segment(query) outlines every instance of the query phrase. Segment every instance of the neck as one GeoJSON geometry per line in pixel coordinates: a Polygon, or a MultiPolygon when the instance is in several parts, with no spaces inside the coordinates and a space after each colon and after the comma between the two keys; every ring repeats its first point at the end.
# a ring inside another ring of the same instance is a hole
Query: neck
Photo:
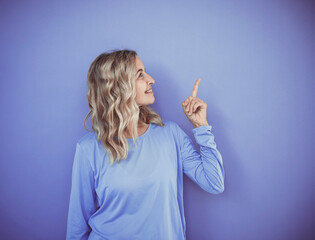
{"type": "MultiPolygon", "coordinates": [[[[140,136],[145,133],[149,126],[149,124],[142,122],[138,122],[137,133],[138,131],[138,136],[140,136]]],[[[128,138],[133,138],[133,137],[129,132],[127,129],[126,132],[123,134],[128,138]]]]}

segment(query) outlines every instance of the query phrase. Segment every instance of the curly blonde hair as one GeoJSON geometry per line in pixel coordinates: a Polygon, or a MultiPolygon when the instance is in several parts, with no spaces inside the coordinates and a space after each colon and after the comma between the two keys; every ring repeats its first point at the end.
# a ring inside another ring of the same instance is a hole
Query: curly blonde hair
{"type": "Polygon", "coordinates": [[[154,123],[161,126],[165,126],[161,118],[150,106],[138,106],[135,101],[136,93],[135,82],[136,76],[135,62],[137,54],[134,50],[119,50],[100,54],[92,63],[88,72],[87,79],[88,91],[86,95],[90,110],[84,120],[84,128],[90,132],[97,132],[97,140],[102,142],[110,159],[111,166],[115,161],[119,163],[121,159],[126,159],[128,155],[129,147],[127,139],[124,133],[132,134],[133,138],[133,144],[136,145],[136,140],[138,137],[138,126],[145,124],[154,123]],[[86,120],[92,115],[92,131],[86,129],[86,120]]]}

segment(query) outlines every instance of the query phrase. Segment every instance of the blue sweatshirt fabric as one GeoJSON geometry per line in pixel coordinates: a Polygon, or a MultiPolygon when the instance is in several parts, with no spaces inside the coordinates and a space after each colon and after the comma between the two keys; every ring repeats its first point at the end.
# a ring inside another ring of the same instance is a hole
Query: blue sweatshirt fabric
{"type": "Polygon", "coordinates": [[[222,193],[224,189],[224,171],[222,157],[216,146],[211,130],[212,126],[201,126],[192,130],[196,141],[200,148],[200,154],[195,148],[189,136],[173,121],[164,121],[164,127],[151,123],[145,133],[138,138],[137,147],[133,147],[133,140],[128,138],[129,152],[127,159],[110,166],[104,146],[97,139],[96,132],[91,132],[85,135],[77,142],[72,171],[72,181],[67,224],[67,240],[77,240],[81,239],[98,240],[179,240],[186,239],[186,229],[183,198],[183,173],[207,192],[214,194],[222,193]]]}

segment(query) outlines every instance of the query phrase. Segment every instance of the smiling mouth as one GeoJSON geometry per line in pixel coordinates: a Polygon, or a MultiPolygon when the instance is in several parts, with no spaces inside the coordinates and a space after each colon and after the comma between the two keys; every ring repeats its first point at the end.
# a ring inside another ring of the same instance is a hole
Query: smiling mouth
{"type": "Polygon", "coordinates": [[[146,94],[150,94],[153,93],[152,89],[145,91],[146,94]]]}

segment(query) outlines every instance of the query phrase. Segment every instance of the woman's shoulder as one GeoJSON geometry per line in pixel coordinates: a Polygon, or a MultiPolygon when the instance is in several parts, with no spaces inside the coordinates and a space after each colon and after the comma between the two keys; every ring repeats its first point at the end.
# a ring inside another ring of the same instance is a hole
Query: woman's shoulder
{"type": "Polygon", "coordinates": [[[164,126],[160,126],[156,124],[153,124],[155,128],[162,128],[160,129],[168,132],[174,132],[178,131],[179,127],[180,128],[178,124],[174,121],[170,120],[165,120],[163,119],[164,126]]]}
{"type": "Polygon", "coordinates": [[[97,136],[96,132],[89,132],[80,137],[78,141],[77,140],[77,145],[79,145],[83,148],[86,149],[90,149],[95,147],[95,143],[97,143],[97,136]]]}
{"type": "Polygon", "coordinates": [[[165,127],[169,127],[173,128],[178,126],[178,125],[175,121],[169,120],[164,120],[163,118],[163,122],[165,126],[165,127]]]}

